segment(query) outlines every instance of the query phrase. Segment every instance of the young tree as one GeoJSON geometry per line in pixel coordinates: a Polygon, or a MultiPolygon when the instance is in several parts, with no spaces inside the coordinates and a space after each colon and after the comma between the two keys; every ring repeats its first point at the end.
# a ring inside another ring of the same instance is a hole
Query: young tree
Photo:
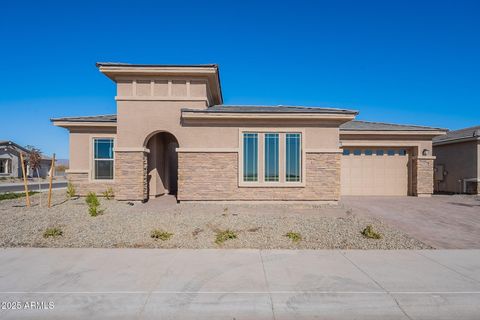
{"type": "Polygon", "coordinates": [[[26,146],[29,152],[28,155],[28,163],[31,170],[36,172],[39,186],[39,191],[41,191],[41,181],[39,173],[39,169],[41,168],[41,164],[42,154],[40,149],[34,147],[35,146],[26,146]]]}

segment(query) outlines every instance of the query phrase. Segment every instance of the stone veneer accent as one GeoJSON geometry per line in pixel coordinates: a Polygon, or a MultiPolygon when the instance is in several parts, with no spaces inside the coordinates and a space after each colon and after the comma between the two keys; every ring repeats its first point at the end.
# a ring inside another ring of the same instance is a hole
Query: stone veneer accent
{"type": "Polygon", "coordinates": [[[104,192],[109,188],[112,188],[115,194],[116,188],[116,184],[113,182],[93,182],[89,181],[88,172],[71,172],[67,174],[67,178],[69,182],[74,185],[76,195],[81,196],[86,196],[89,192],[93,192],[100,196],[104,192]]]}
{"type": "Polygon", "coordinates": [[[238,187],[238,153],[215,153],[211,152],[185,153],[180,152],[178,156],[178,191],[177,200],[274,200],[325,201],[338,200],[340,196],[340,163],[341,155],[337,153],[307,153],[305,161],[306,169],[306,185],[302,187],[238,187]]]}
{"type": "Polygon", "coordinates": [[[115,196],[116,200],[126,200],[143,201],[147,199],[147,154],[143,151],[115,151],[115,181],[117,186],[115,196]]]}
{"type": "Polygon", "coordinates": [[[434,179],[434,159],[432,158],[425,159],[413,157],[412,162],[413,166],[412,179],[412,187],[414,195],[420,196],[425,195],[430,195],[433,193],[434,179]]]}

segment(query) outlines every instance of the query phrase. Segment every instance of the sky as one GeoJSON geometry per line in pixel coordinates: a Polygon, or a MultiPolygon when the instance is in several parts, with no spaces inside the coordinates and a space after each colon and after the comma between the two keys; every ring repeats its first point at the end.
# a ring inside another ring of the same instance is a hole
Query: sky
{"type": "Polygon", "coordinates": [[[117,1],[5,1],[0,6],[0,140],[11,140],[23,145],[33,145],[50,155],[55,152],[58,158],[68,158],[68,133],[66,129],[51,126],[51,117],[109,114],[116,112],[114,83],[96,70],[95,61],[108,61],[147,64],[219,64],[225,104],[297,105],[348,108],[361,111],[357,119],[373,121],[423,125],[453,129],[480,125],[480,1],[279,1],[189,1],[117,1]]]}

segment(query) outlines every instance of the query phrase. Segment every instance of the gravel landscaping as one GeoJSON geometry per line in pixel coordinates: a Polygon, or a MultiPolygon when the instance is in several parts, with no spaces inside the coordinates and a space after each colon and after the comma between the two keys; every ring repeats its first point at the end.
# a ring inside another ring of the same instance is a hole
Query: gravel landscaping
{"type": "Polygon", "coordinates": [[[425,249],[430,247],[387,225],[379,219],[363,216],[339,206],[304,204],[233,204],[193,203],[175,204],[173,200],[167,203],[164,199],[156,199],[145,204],[122,202],[100,198],[103,213],[95,217],[89,215],[85,198],[67,199],[64,191],[55,191],[53,197],[53,205],[51,209],[46,208],[47,200],[47,193],[32,195],[32,208],[25,208],[25,198],[0,201],[0,247],[108,247],[165,248],[251,248],[274,249],[278,248],[295,249],[425,249]],[[369,225],[381,235],[381,239],[368,239],[361,232],[369,225]]]}

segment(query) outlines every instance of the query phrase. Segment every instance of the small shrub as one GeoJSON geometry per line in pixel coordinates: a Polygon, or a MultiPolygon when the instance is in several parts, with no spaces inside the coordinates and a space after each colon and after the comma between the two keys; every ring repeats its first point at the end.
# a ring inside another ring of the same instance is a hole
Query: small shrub
{"type": "MultiPolygon", "coordinates": [[[[19,198],[24,197],[26,196],[25,192],[18,193],[8,192],[6,193],[0,194],[0,201],[5,200],[15,199],[19,198]]],[[[34,191],[29,191],[28,193],[30,196],[39,193],[34,191]]]]}
{"type": "Polygon", "coordinates": [[[237,234],[233,231],[228,229],[223,231],[218,231],[216,234],[216,238],[215,243],[218,244],[222,244],[226,241],[230,239],[235,239],[237,238],[237,234]]]}
{"type": "Polygon", "coordinates": [[[164,231],[156,229],[151,231],[151,238],[155,239],[159,239],[163,241],[169,240],[173,235],[173,233],[171,233],[164,231]]]}
{"type": "Polygon", "coordinates": [[[367,225],[367,227],[361,232],[364,237],[371,239],[381,239],[382,237],[383,236],[379,233],[373,230],[373,228],[371,225],[367,225]]]}
{"type": "Polygon", "coordinates": [[[294,242],[298,242],[302,240],[302,238],[300,234],[296,232],[289,232],[285,234],[285,236],[292,240],[294,242]]]}
{"type": "Polygon", "coordinates": [[[72,183],[68,182],[67,186],[67,190],[66,193],[68,198],[71,198],[75,197],[76,192],[75,188],[72,183]]]}
{"type": "Polygon", "coordinates": [[[110,187],[105,191],[102,195],[108,200],[110,200],[114,198],[114,193],[112,188],[110,187]]]}
{"type": "Polygon", "coordinates": [[[93,217],[97,216],[102,213],[103,213],[103,210],[100,209],[100,202],[97,196],[94,192],[89,192],[87,195],[86,200],[85,200],[88,206],[88,210],[90,215],[93,217]]]}
{"type": "Polygon", "coordinates": [[[63,231],[59,228],[58,227],[55,227],[51,228],[47,228],[44,233],[43,236],[45,238],[62,236],[63,235],[63,231]]]}

